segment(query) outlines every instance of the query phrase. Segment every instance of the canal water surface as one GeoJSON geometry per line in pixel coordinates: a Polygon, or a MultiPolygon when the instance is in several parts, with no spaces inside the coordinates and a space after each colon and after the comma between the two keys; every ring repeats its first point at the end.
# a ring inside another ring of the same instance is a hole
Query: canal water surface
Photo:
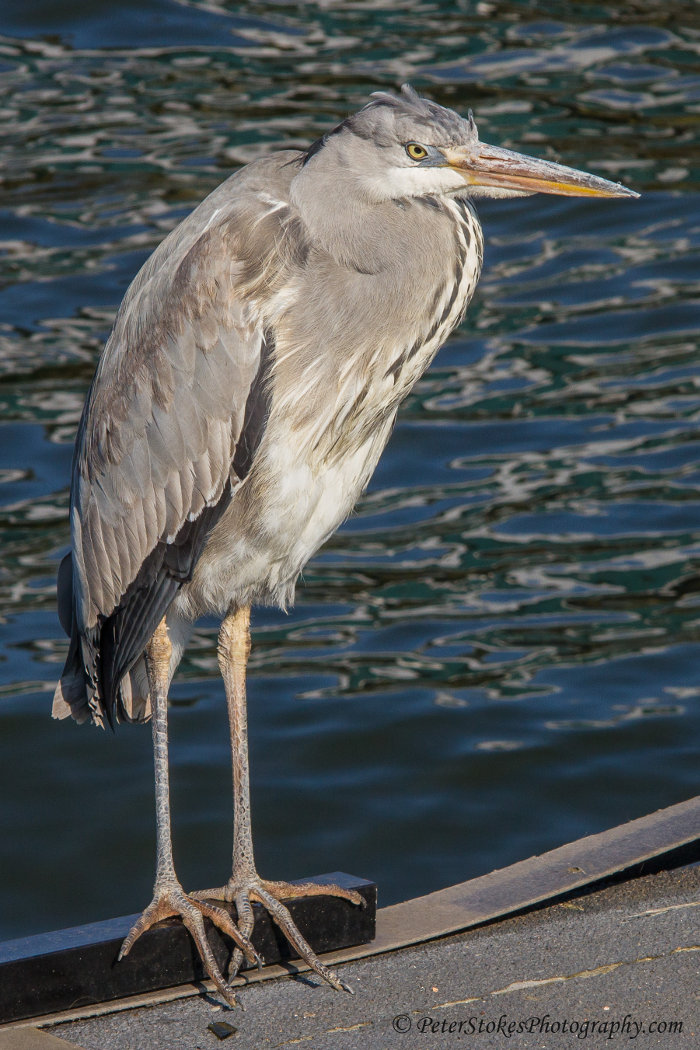
{"type": "MultiPolygon", "coordinates": [[[[155,855],[149,728],[124,726],[114,734],[50,720],[50,700],[67,648],[55,612],[54,577],[68,542],[68,487],[73,437],[95,363],[127,284],[155,245],[202,197],[238,166],[275,148],[306,145],[381,88],[395,89],[405,80],[461,112],[473,108],[482,139],[592,170],[639,190],[640,201],[590,201],[536,197],[480,206],[487,244],[484,275],[467,317],[403,406],[392,441],[357,512],[307,567],[293,611],[256,610],[249,693],[254,825],[259,868],[267,877],[299,877],[339,869],[377,880],[383,905],[457,882],[689,797],[698,791],[695,748],[700,728],[699,553],[700,400],[698,360],[700,20],[694,3],[614,5],[525,2],[286,2],[41,0],[4,6],[0,19],[0,479],[0,937],[11,937],[137,911],[149,901],[155,855]]],[[[225,711],[212,621],[200,624],[173,689],[171,727],[176,862],[186,887],[224,881],[230,862],[230,772],[225,711]]]]}

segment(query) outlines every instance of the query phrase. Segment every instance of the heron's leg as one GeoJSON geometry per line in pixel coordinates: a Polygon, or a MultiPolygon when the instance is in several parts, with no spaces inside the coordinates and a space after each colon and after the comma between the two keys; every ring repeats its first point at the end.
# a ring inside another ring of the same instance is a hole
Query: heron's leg
{"type": "Polygon", "coordinates": [[[175,872],[172,851],[169,785],[167,718],[167,698],[170,674],[171,646],[164,618],[156,630],[146,652],[146,658],[152,707],[152,724],[154,757],[157,834],[157,867],[153,898],[122,944],[119,961],[125,956],[142,933],[159,921],[172,916],[180,916],[193,938],[206,970],[225,999],[231,1004],[235,1002],[232,992],[220,972],[207,938],[203,920],[204,915],[233,939],[238,953],[244,953],[250,961],[259,961],[248,939],[241,934],[226,911],[203,901],[194,900],[185,894],[175,872]]]}
{"type": "MultiPolygon", "coordinates": [[[[298,929],[282,900],[306,896],[331,895],[344,898],[355,904],[365,905],[361,894],[336,885],[300,884],[263,880],[257,873],[254,860],[250,804],[246,695],[246,669],[250,646],[250,607],[242,607],[227,614],[221,626],[218,648],[219,664],[225,686],[229,716],[233,771],[234,819],[233,869],[231,878],[225,887],[200,892],[194,895],[199,898],[221,899],[236,902],[239,929],[246,939],[251,935],[254,923],[252,900],[261,903],[285,935],[300,957],[320,976],[335,988],[349,990],[337,976],[320,961],[298,929]]],[[[229,977],[235,976],[243,960],[243,953],[237,947],[232,954],[229,977]]]]}

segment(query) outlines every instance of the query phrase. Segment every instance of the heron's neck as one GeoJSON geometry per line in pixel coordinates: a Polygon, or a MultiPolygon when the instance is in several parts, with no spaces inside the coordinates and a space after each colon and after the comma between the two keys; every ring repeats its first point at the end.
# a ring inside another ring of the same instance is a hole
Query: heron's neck
{"type": "Polygon", "coordinates": [[[376,203],[359,193],[355,178],[341,169],[328,174],[326,191],[320,186],[317,173],[303,167],[291,183],[290,200],[297,209],[313,243],[343,265],[365,272],[379,272],[389,264],[390,247],[387,240],[378,236],[378,231],[398,208],[393,202],[376,203]]]}

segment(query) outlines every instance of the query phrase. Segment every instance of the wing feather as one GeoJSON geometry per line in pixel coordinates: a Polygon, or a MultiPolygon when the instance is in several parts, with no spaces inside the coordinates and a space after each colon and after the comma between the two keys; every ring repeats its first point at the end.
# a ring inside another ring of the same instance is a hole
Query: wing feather
{"type": "MultiPolygon", "coordinates": [[[[231,213],[218,224],[200,221],[208,215],[206,202],[164,241],[138,274],[123,301],[89,393],[76,442],[72,491],[73,550],[72,575],[64,570],[63,581],[70,577],[73,641],[56,700],[59,715],[69,705],[76,716],[84,718],[87,704],[95,721],[123,716],[119,684],[138,658],[181,585],[189,579],[206,538],[250,464],[249,449],[258,446],[262,408],[251,410],[251,396],[260,397],[260,371],[269,358],[262,329],[253,325],[237,255],[240,238],[231,213]],[[246,433],[246,420],[256,420],[256,434],[246,433]],[[232,465],[238,445],[244,449],[233,472],[232,465]],[[84,689],[76,684],[82,674],[84,689]]],[[[263,260],[260,267],[269,275],[269,260],[263,260]]]]}

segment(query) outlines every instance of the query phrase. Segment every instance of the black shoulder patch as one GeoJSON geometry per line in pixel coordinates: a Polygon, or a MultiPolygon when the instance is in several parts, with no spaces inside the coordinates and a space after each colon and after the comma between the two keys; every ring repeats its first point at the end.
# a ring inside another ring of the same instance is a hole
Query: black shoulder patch
{"type": "Polygon", "coordinates": [[[316,140],[308,149],[305,154],[302,164],[303,167],[310,159],[321,151],[331,137],[345,130],[350,130],[357,134],[357,130],[355,126],[355,113],[342,121],[335,127],[316,140]]]}
{"type": "Polygon", "coordinates": [[[322,136],[313,142],[305,153],[302,166],[305,166],[311,158],[317,154],[324,146],[327,140],[329,132],[322,136]]]}

